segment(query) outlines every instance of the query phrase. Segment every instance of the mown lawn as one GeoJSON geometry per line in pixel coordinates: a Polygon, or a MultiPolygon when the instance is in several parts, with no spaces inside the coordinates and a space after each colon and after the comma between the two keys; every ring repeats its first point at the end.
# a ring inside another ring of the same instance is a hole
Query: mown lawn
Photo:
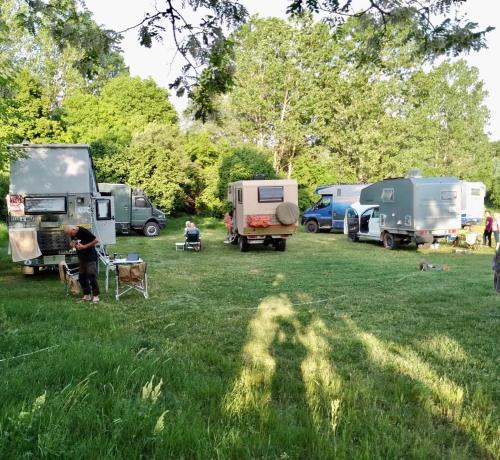
{"type": "Polygon", "coordinates": [[[23,458],[304,458],[498,458],[500,454],[500,297],[492,290],[491,251],[455,254],[448,249],[423,254],[410,248],[389,252],[372,243],[348,243],[343,235],[299,233],[289,244],[285,254],[262,248],[242,255],[235,246],[223,246],[224,228],[210,221],[200,222],[205,246],[201,253],[175,252],[174,242],[182,240],[181,220],[177,220],[157,240],[136,236],[119,237],[115,252],[137,251],[149,262],[150,300],[131,294],[118,302],[108,293],[98,307],[77,303],[75,298],[66,297],[55,273],[42,273],[37,277],[24,277],[6,254],[5,226],[0,229],[0,402],[0,459],[23,458]],[[423,257],[434,263],[450,265],[449,272],[419,272],[417,266],[423,257]]]}

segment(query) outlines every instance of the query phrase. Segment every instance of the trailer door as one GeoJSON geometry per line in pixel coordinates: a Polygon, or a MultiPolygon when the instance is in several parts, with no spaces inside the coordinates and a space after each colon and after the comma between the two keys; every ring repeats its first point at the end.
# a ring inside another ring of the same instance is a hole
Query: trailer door
{"type": "Polygon", "coordinates": [[[116,244],[115,216],[114,211],[114,201],[113,197],[98,197],[93,199],[93,205],[92,207],[94,227],[95,234],[100,243],[104,245],[112,244],[116,244]]]}

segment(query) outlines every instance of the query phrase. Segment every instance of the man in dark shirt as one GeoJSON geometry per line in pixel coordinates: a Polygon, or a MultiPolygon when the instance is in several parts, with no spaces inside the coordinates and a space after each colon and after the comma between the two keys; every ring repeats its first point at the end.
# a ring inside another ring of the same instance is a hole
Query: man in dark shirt
{"type": "Polygon", "coordinates": [[[97,304],[99,301],[99,288],[97,282],[97,253],[95,247],[98,243],[96,237],[86,228],[79,226],[72,226],[68,225],[64,227],[64,232],[71,237],[71,246],[76,249],[79,261],[79,279],[84,295],[82,300],[91,301],[97,304]]]}

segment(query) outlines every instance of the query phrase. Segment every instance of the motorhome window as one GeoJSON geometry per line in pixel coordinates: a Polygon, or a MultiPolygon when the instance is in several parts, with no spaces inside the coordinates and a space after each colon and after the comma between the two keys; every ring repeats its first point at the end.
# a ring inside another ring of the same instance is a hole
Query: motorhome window
{"type": "Polygon", "coordinates": [[[380,216],[379,208],[374,208],[373,211],[372,218],[379,218],[380,216]]]}
{"type": "Polygon", "coordinates": [[[394,202],[394,189],[392,188],[384,188],[382,192],[381,198],[383,202],[394,202]]]}
{"type": "Polygon", "coordinates": [[[283,202],[284,198],[284,188],[281,186],[263,186],[258,188],[258,202],[283,202]]]}
{"type": "Polygon", "coordinates": [[[242,189],[237,189],[237,199],[238,203],[242,203],[243,202],[242,197],[242,189]]]}
{"type": "Polygon", "coordinates": [[[441,200],[446,201],[448,201],[453,200],[457,198],[457,192],[455,191],[442,191],[441,194],[441,200]]]}
{"type": "Polygon", "coordinates": [[[329,196],[323,196],[316,204],[317,209],[321,209],[329,206],[331,202],[331,197],[329,196]]]}
{"type": "Polygon", "coordinates": [[[142,197],[136,197],[135,200],[135,207],[140,208],[149,208],[150,206],[150,204],[146,198],[142,197]]]}
{"type": "Polygon", "coordinates": [[[111,218],[111,201],[108,199],[97,199],[96,202],[96,216],[97,220],[110,220],[111,218]]]}
{"type": "Polygon", "coordinates": [[[65,195],[60,197],[25,197],[24,202],[25,214],[65,214],[67,211],[67,204],[65,195]]]}
{"type": "Polygon", "coordinates": [[[481,196],[481,190],[478,188],[472,188],[471,191],[471,195],[474,196],[481,196]]]}

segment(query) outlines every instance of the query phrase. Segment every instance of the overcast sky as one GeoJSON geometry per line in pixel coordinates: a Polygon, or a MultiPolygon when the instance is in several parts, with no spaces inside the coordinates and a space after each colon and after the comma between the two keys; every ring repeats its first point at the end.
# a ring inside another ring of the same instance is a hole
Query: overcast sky
{"type": "MultiPolygon", "coordinates": [[[[500,140],[500,87],[497,68],[500,63],[500,1],[482,0],[468,0],[461,11],[467,13],[470,19],[478,23],[483,27],[490,25],[498,28],[487,36],[488,48],[463,56],[470,64],[478,68],[482,79],[489,94],[486,103],[492,115],[488,129],[491,140],[500,140]]],[[[167,40],[163,43],[154,43],[152,50],[141,47],[138,43],[136,29],[124,34],[124,39],[121,45],[126,63],[129,67],[132,75],[137,75],[145,78],[151,76],[161,87],[166,87],[180,74],[179,70],[183,63],[181,58],[175,55],[175,48],[167,40]]],[[[144,17],[144,13],[154,11],[154,0],[85,0],[88,9],[92,12],[97,23],[114,30],[122,30],[135,24],[144,17]]],[[[258,14],[263,17],[268,16],[286,17],[285,12],[288,0],[241,0],[251,14],[258,14]]],[[[172,95],[171,100],[179,112],[185,109],[186,100],[172,95]]]]}

